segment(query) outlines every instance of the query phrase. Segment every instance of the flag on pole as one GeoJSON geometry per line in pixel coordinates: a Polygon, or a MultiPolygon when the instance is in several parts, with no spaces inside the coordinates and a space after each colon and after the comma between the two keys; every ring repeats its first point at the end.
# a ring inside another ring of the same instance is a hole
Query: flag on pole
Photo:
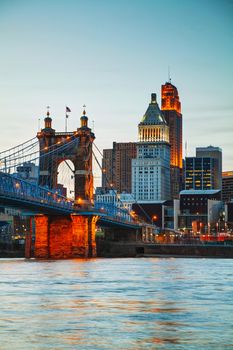
{"type": "Polygon", "coordinates": [[[70,115],[66,114],[71,112],[71,109],[70,108],[66,106],[66,113],[65,118],[66,116],[65,123],[65,132],[67,132],[67,121],[69,116],[70,115]]]}

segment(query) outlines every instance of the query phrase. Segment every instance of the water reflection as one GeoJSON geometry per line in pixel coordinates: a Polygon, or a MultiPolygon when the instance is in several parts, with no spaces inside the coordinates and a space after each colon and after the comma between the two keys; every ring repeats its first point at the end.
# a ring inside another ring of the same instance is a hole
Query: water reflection
{"type": "Polygon", "coordinates": [[[0,287],[1,306],[0,325],[1,350],[10,349],[84,349],[222,349],[233,345],[232,338],[232,313],[233,309],[232,294],[232,260],[196,259],[108,259],[49,261],[38,261],[10,260],[5,259],[0,261],[1,274],[0,287]]]}

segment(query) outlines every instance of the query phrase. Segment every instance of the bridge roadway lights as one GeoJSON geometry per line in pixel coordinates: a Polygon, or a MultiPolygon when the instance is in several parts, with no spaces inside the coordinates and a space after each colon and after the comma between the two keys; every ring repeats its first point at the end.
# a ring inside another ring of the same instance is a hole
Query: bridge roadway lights
{"type": "Polygon", "coordinates": [[[50,258],[53,259],[80,258],[87,258],[96,257],[96,251],[95,230],[98,217],[97,215],[88,215],[72,214],[67,216],[37,215],[35,217],[35,231],[36,235],[34,256],[35,258],[46,259],[50,258]]]}

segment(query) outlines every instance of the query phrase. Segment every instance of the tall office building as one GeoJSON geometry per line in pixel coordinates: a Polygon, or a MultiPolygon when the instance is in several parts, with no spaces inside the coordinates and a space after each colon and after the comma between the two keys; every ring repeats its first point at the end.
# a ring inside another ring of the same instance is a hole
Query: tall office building
{"type": "Polygon", "coordinates": [[[196,148],[196,157],[208,157],[214,159],[214,170],[213,168],[214,176],[214,189],[222,189],[222,152],[221,148],[217,147],[210,146],[206,147],[200,147],[196,148]]]}
{"type": "Polygon", "coordinates": [[[233,171],[226,171],[222,173],[222,200],[225,202],[229,202],[233,201],[233,171]]]}
{"type": "Polygon", "coordinates": [[[185,166],[184,170],[185,178],[185,190],[212,190],[219,188],[214,186],[216,186],[215,172],[215,159],[208,157],[185,157],[185,166]]]}
{"type": "Polygon", "coordinates": [[[170,156],[169,133],[169,128],[163,114],[159,108],[156,98],[156,94],[151,94],[151,102],[146,112],[138,126],[138,133],[139,141],[137,144],[137,158],[132,160],[132,190],[135,200],[142,202],[152,202],[170,199],[170,156]]]}
{"type": "Polygon", "coordinates": [[[102,187],[108,189],[112,186],[113,182],[113,149],[105,149],[103,150],[102,167],[102,187]]]}
{"type": "Polygon", "coordinates": [[[120,193],[124,192],[131,193],[132,163],[132,159],[136,157],[136,143],[132,142],[122,143],[113,142],[113,149],[104,150],[103,153],[102,168],[103,166],[102,183],[102,187],[109,188],[113,187],[115,189],[120,193]]]}
{"type": "Polygon", "coordinates": [[[171,177],[171,194],[172,198],[179,198],[179,193],[181,189],[182,183],[182,122],[181,105],[177,88],[170,82],[166,82],[161,88],[161,108],[164,116],[169,127],[169,140],[171,147],[170,165],[171,177]]]}

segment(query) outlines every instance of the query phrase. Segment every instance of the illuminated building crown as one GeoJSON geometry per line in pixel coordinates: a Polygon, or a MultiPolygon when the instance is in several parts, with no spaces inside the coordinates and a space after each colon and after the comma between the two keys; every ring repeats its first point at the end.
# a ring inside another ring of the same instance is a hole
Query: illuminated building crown
{"type": "Polygon", "coordinates": [[[151,102],[148,107],[147,110],[138,126],[139,136],[139,141],[142,142],[165,142],[169,143],[169,128],[165,119],[158,105],[155,93],[151,93],[151,102]]]}
{"type": "Polygon", "coordinates": [[[181,114],[181,104],[179,100],[179,96],[177,88],[169,82],[166,82],[166,84],[162,86],[161,93],[162,91],[162,110],[173,110],[181,114]]]}

